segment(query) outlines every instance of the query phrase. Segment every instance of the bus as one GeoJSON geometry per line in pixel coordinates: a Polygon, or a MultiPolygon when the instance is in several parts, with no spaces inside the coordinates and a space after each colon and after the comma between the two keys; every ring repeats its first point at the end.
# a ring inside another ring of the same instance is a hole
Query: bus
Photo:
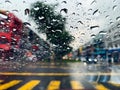
{"type": "Polygon", "coordinates": [[[19,48],[19,42],[21,37],[23,24],[21,20],[16,17],[13,13],[7,11],[1,10],[0,9],[0,14],[5,15],[7,18],[0,17],[0,60],[8,60],[13,58],[13,52],[15,48],[19,48]]]}

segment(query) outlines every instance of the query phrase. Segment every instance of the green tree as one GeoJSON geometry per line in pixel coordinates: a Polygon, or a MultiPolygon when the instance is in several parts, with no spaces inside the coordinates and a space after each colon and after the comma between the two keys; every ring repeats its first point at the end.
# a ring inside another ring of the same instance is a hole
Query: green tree
{"type": "Polygon", "coordinates": [[[30,17],[34,20],[38,27],[37,30],[40,32],[45,33],[48,41],[54,45],[53,50],[55,54],[55,57],[58,58],[58,57],[60,58],[66,54],[70,52],[71,52],[72,49],[73,48],[68,45],[74,40],[72,39],[74,39],[72,35],[71,35],[65,30],[66,18],[63,17],[60,13],[56,13],[55,10],[55,6],[57,5],[49,5],[42,2],[36,1],[38,2],[33,3],[31,6],[30,13],[30,17]]]}

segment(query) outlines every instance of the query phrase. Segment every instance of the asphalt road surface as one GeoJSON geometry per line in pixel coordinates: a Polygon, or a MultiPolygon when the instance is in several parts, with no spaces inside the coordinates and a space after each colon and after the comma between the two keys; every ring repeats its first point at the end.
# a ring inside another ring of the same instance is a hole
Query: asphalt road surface
{"type": "Polygon", "coordinates": [[[82,63],[77,63],[57,65],[53,65],[39,62],[35,63],[29,62],[31,63],[25,63],[5,62],[7,63],[1,62],[0,65],[0,90],[120,90],[120,84],[115,82],[111,81],[111,76],[112,78],[115,76],[119,77],[119,73],[114,73],[107,67],[101,67],[98,65],[85,65],[82,63]]]}

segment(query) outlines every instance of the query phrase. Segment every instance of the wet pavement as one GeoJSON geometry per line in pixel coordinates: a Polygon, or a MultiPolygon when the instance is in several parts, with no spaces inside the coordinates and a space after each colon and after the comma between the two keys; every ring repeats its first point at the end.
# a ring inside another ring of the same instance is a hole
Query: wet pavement
{"type": "Polygon", "coordinates": [[[0,69],[0,81],[1,85],[0,86],[0,90],[120,90],[119,78],[120,74],[119,75],[120,70],[119,69],[119,65],[114,65],[110,67],[104,67],[97,64],[85,65],[87,64],[81,63],[63,63],[60,65],[55,65],[48,63],[36,62],[38,63],[28,62],[21,63],[15,62],[6,62],[2,63],[2,61],[0,65],[2,67],[5,69],[0,69]],[[5,68],[3,67],[7,67],[5,68]],[[116,79],[116,83],[115,81],[116,79]]]}

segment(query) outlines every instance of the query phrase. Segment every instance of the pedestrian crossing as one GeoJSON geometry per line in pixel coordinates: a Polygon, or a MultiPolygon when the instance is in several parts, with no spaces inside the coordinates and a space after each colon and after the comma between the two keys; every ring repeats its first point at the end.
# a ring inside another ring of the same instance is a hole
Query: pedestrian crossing
{"type": "Polygon", "coordinates": [[[62,81],[58,80],[52,80],[48,82],[46,86],[41,86],[45,88],[41,89],[40,87],[40,83],[41,85],[43,81],[41,80],[30,80],[26,82],[23,80],[12,80],[10,81],[0,80],[0,90],[120,90],[120,84],[116,84],[112,82],[100,83],[95,82],[91,82],[87,81],[87,83],[83,81],[75,80],[70,80],[70,82],[66,82],[66,83],[70,83],[70,87],[66,88],[61,88],[62,81]],[[21,83],[24,82],[24,83],[23,85],[19,84],[21,83]],[[17,88],[14,86],[18,85],[17,88]],[[92,86],[92,88],[90,87],[88,86],[92,86]]]}

